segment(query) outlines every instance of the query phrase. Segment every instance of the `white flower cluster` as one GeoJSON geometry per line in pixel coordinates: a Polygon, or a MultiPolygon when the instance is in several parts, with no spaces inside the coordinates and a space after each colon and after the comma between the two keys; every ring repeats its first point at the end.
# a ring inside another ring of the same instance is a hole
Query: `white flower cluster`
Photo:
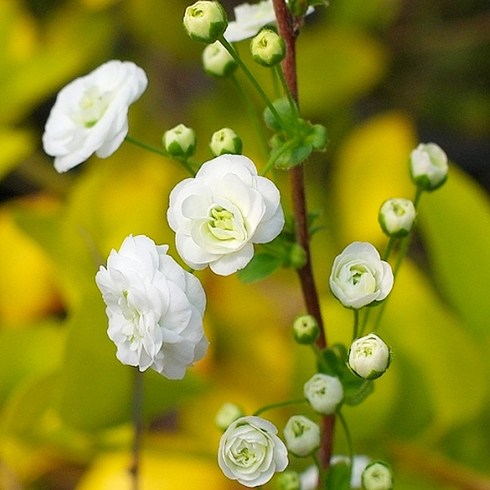
{"type": "Polygon", "coordinates": [[[201,285],[197,278],[182,269],[167,253],[168,245],[157,246],[150,238],[142,235],[136,236],[129,235],[124,241],[118,251],[112,250],[107,261],[107,267],[101,266],[96,276],[96,282],[107,306],[106,311],[109,320],[108,335],[117,347],[117,357],[123,364],[138,366],[141,372],[151,368],[170,379],[180,379],[184,377],[187,367],[204,356],[208,344],[203,331],[202,318],[205,307],[205,295],[201,285]]]}
{"type": "Polygon", "coordinates": [[[122,143],[128,132],[128,124],[127,117],[129,105],[138,99],[147,87],[147,78],[145,72],[133,63],[113,60],[103,64],[87,75],[71,82],[60,91],[48,118],[43,136],[44,151],[55,158],[54,165],[58,172],[65,172],[86,160],[95,152],[99,158],[105,158],[113,154],[122,143]]]}

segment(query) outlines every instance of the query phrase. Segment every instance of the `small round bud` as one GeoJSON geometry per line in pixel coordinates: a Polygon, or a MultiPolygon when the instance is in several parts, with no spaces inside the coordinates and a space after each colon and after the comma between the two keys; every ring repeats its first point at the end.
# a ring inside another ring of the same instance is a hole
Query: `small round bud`
{"type": "Polygon", "coordinates": [[[318,425],[306,417],[299,415],[291,416],[283,431],[287,449],[293,454],[298,457],[306,457],[310,455],[320,447],[320,429],[318,425]]]}
{"type": "Polygon", "coordinates": [[[225,77],[230,75],[237,67],[237,63],[233,57],[221,43],[220,41],[215,41],[214,43],[210,44],[204,49],[202,57],[203,65],[205,72],[210,75],[216,77],[225,77]]]}
{"type": "Polygon", "coordinates": [[[361,477],[362,487],[365,490],[389,490],[393,489],[393,477],[391,469],[388,465],[377,460],[376,462],[370,463],[364,470],[361,477]]]}
{"type": "Polygon", "coordinates": [[[297,243],[293,243],[290,249],[289,256],[289,261],[290,265],[296,269],[301,269],[305,265],[307,261],[307,257],[306,252],[302,246],[297,243]]]}
{"type": "Polygon", "coordinates": [[[219,156],[225,154],[241,154],[242,150],[242,141],[238,136],[232,129],[228,128],[222,128],[214,133],[211,138],[210,147],[211,151],[214,156],[219,156]]]}
{"type": "Polygon", "coordinates": [[[252,39],[250,47],[252,55],[255,61],[260,64],[267,67],[271,67],[277,64],[283,60],[286,52],[286,48],[284,40],[274,31],[270,29],[263,29],[252,39]]]}
{"type": "Polygon", "coordinates": [[[215,423],[217,427],[224,431],[235,421],[244,415],[243,410],[237,405],[229,402],[222,405],[218,411],[215,417],[215,423]]]}
{"type": "Polygon", "coordinates": [[[391,355],[390,350],[383,340],[373,332],[363,337],[356,339],[351,345],[348,357],[348,364],[350,368],[355,374],[364,379],[371,380],[379,377],[388,369],[391,359],[391,355]]]}
{"type": "Polygon", "coordinates": [[[413,182],[421,189],[427,191],[432,191],[440,187],[446,181],[448,172],[448,163],[446,154],[439,146],[433,143],[419,144],[417,148],[411,152],[410,159],[410,172],[413,182]]]}
{"type": "Polygon", "coordinates": [[[212,43],[222,36],[226,29],[228,23],[225,11],[219,2],[215,1],[209,1],[201,0],[186,8],[184,15],[183,22],[185,28],[189,36],[194,40],[207,43],[212,43]]]}
{"type": "Polygon", "coordinates": [[[299,473],[295,471],[291,470],[286,470],[277,477],[278,486],[279,490],[301,490],[302,486],[301,485],[301,481],[299,473]]]}
{"type": "Polygon", "coordinates": [[[343,399],[344,394],[343,387],[340,381],[337,377],[331,376],[321,373],[316,373],[304,386],[304,394],[314,411],[320,414],[327,415],[333,414],[343,399]]]}
{"type": "Polygon", "coordinates": [[[382,205],[379,212],[378,220],[383,231],[387,236],[394,237],[403,237],[408,235],[412,229],[415,222],[416,212],[413,202],[407,199],[401,198],[393,198],[385,201],[382,205]]]}
{"type": "Polygon", "coordinates": [[[317,320],[311,315],[303,315],[295,319],[293,326],[293,334],[294,338],[298,344],[306,345],[313,344],[319,336],[320,331],[317,320]]]}
{"type": "Polygon", "coordinates": [[[162,138],[163,146],[170,155],[177,158],[186,158],[194,154],[196,147],[196,136],[194,130],[185,126],[184,124],[180,124],[165,132],[162,138]]]}

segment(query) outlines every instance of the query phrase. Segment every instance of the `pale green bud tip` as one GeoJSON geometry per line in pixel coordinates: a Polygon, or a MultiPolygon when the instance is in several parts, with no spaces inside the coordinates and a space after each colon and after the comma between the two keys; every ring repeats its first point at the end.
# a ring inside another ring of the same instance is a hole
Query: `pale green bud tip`
{"type": "Polygon", "coordinates": [[[289,256],[289,262],[291,266],[297,269],[301,269],[306,264],[307,260],[307,256],[306,252],[302,246],[297,243],[293,243],[290,249],[289,256]]]}
{"type": "Polygon", "coordinates": [[[236,61],[221,43],[220,41],[216,41],[206,47],[203,52],[202,59],[205,72],[210,75],[217,77],[225,77],[230,75],[238,66],[236,61]]]}
{"type": "Polygon", "coordinates": [[[305,345],[312,344],[316,341],[320,333],[320,331],[317,320],[311,315],[303,315],[295,319],[293,326],[293,336],[297,343],[305,345]]]}
{"type": "Polygon", "coordinates": [[[283,60],[286,52],[286,48],[284,40],[274,31],[270,29],[264,29],[252,39],[250,47],[253,58],[258,63],[264,66],[270,67],[275,65],[283,60]]]}
{"type": "Polygon", "coordinates": [[[385,201],[382,205],[379,212],[378,219],[383,232],[388,236],[393,237],[403,237],[408,235],[412,229],[415,222],[416,212],[413,202],[407,199],[401,198],[393,198],[385,201]]]}
{"type": "Polygon", "coordinates": [[[287,448],[293,454],[298,457],[308,457],[320,447],[320,429],[318,425],[306,417],[299,415],[295,415],[289,419],[284,429],[284,436],[287,448]]]}
{"type": "Polygon", "coordinates": [[[291,470],[287,470],[277,476],[278,486],[279,490],[301,490],[301,481],[299,473],[295,471],[291,470]]]}
{"type": "Polygon", "coordinates": [[[288,7],[292,14],[296,16],[303,16],[307,13],[308,7],[308,0],[289,0],[288,5],[288,7]]]}
{"type": "Polygon", "coordinates": [[[225,154],[241,154],[242,150],[242,141],[236,133],[232,129],[228,128],[223,128],[213,133],[210,144],[210,149],[214,156],[219,156],[225,154]]]}
{"type": "Polygon", "coordinates": [[[224,403],[218,411],[215,417],[215,423],[217,427],[224,431],[235,421],[244,416],[243,410],[237,405],[233,403],[224,403]]]}
{"type": "Polygon", "coordinates": [[[177,158],[188,157],[195,153],[196,145],[196,136],[194,130],[185,126],[184,124],[180,124],[165,132],[162,138],[163,146],[170,155],[177,158]]]}
{"type": "Polygon", "coordinates": [[[364,379],[371,380],[380,377],[389,367],[391,360],[391,354],[390,350],[384,341],[373,332],[363,337],[356,339],[351,345],[348,357],[348,364],[350,368],[355,374],[364,379]]]}
{"type": "Polygon", "coordinates": [[[206,1],[198,1],[186,8],[183,20],[184,27],[191,39],[207,43],[212,43],[222,36],[226,29],[228,24],[226,14],[220,3],[215,1],[206,1]]]}
{"type": "Polygon", "coordinates": [[[364,470],[361,477],[362,487],[365,490],[389,490],[393,489],[393,475],[390,467],[386,464],[380,461],[376,461],[368,465],[364,470]]]}
{"type": "Polygon", "coordinates": [[[431,143],[426,144],[419,144],[417,148],[413,150],[410,156],[410,172],[413,182],[421,189],[427,191],[432,191],[438,188],[447,180],[448,168],[448,161],[445,153],[437,144],[431,143]]]}

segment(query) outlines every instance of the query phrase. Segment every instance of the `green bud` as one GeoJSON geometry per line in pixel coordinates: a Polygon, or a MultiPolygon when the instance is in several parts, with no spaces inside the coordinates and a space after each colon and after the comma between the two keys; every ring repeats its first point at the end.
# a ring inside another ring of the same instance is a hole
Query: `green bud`
{"type": "Polygon", "coordinates": [[[304,315],[297,317],[293,324],[293,334],[294,338],[298,344],[306,345],[313,344],[317,339],[320,333],[319,325],[316,319],[311,315],[304,315]]]}
{"type": "Polygon", "coordinates": [[[241,154],[242,150],[242,141],[238,136],[232,129],[228,128],[223,128],[213,133],[210,144],[210,149],[214,156],[219,156],[225,154],[241,154]]]}
{"type": "Polygon", "coordinates": [[[271,67],[279,63],[284,59],[286,52],[286,48],[284,40],[274,31],[270,29],[262,29],[251,41],[250,47],[252,55],[255,61],[260,64],[267,67],[271,67]]]}
{"type": "Polygon", "coordinates": [[[447,180],[448,168],[448,163],[446,154],[439,146],[433,143],[419,144],[417,148],[411,152],[410,159],[410,172],[412,179],[416,186],[425,191],[432,191],[438,188],[447,180]]]}
{"type": "Polygon", "coordinates": [[[389,490],[393,489],[393,477],[391,469],[388,465],[380,461],[376,461],[369,464],[364,470],[361,476],[362,488],[365,490],[389,490]]]}
{"type": "Polygon", "coordinates": [[[299,415],[291,416],[283,431],[287,449],[293,454],[298,457],[307,457],[314,453],[320,446],[321,439],[319,426],[317,424],[306,417],[299,415]]]}
{"type": "Polygon", "coordinates": [[[215,423],[217,427],[224,431],[235,421],[244,415],[243,410],[237,405],[229,402],[222,405],[218,411],[215,417],[215,423]]]}
{"type": "Polygon", "coordinates": [[[196,147],[196,136],[194,130],[185,126],[184,124],[180,124],[165,132],[162,138],[163,146],[170,155],[177,158],[187,158],[194,154],[196,147]]]}
{"type": "Polygon", "coordinates": [[[202,59],[205,72],[211,76],[220,77],[225,77],[230,75],[238,66],[236,61],[221,43],[219,40],[205,47],[203,52],[202,59]]]}
{"type": "Polygon", "coordinates": [[[299,473],[295,471],[291,470],[287,470],[279,474],[277,478],[279,490],[301,490],[301,482],[299,473]]]}
{"type": "Polygon", "coordinates": [[[215,1],[209,1],[201,0],[186,8],[183,20],[184,26],[189,36],[194,40],[207,43],[212,43],[223,35],[227,27],[228,23],[225,11],[219,2],[215,1]]]}
{"type": "Polygon", "coordinates": [[[387,236],[394,237],[403,237],[408,235],[412,229],[415,222],[416,212],[413,202],[407,199],[401,198],[393,198],[385,201],[382,205],[379,212],[378,220],[383,231],[387,236]]]}
{"type": "Polygon", "coordinates": [[[306,253],[303,247],[297,243],[293,243],[291,247],[289,254],[289,260],[290,264],[293,268],[300,269],[306,264],[307,258],[306,253]]]}

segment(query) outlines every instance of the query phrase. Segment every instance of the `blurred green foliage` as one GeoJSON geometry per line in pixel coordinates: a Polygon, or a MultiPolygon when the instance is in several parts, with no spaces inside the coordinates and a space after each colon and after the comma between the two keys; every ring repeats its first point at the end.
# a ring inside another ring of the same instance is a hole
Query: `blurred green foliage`
{"type": "MultiPolygon", "coordinates": [[[[196,128],[199,160],[210,159],[207,141],[215,130],[228,125],[243,137],[245,153],[260,165],[266,162],[262,146],[232,83],[205,77],[200,67],[201,46],[187,39],[180,22],[186,0],[0,0],[0,175],[3,201],[0,214],[0,489],[128,489],[132,371],[115,360],[115,349],[107,337],[104,307],[93,278],[99,264],[130,233],[144,233],[176,250],[164,216],[170,190],[185,174],[176,164],[125,145],[107,160],[92,159],[68,175],[57,175],[40,145],[43,126],[58,88],[110,58],[131,59],[146,70],[151,85],[130,111],[130,133],[157,146],[164,131],[180,122],[196,128]]],[[[328,127],[331,143],[327,153],[313,156],[307,167],[309,199],[323,226],[313,241],[314,262],[330,342],[349,341],[351,317],[329,294],[327,280],[333,257],[351,240],[369,240],[382,250],[386,243],[376,221],[378,206],[388,197],[413,197],[407,166],[408,154],[422,136],[435,137],[450,156],[488,184],[488,170],[479,166],[490,126],[489,93],[482,90],[488,80],[488,9],[482,1],[332,0],[331,5],[308,18],[298,45],[298,69],[302,115],[328,127]]],[[[490,202],[481,185],[454,165],[445,188],[422,198],[417,239],[398,279],[383,318],[381,333],[395,351],[393,365],[364,405],[346,409],[357,451],[394,463],[397,489],[490,488],[489,355],[490,202]]],[[[235,401],[251,411],[268,402],[297,396],[313,369],[313,358],[305,348],[294,346],[289,326],[303,308],[294,272],[285,270],[260,283],[246,286],[235,278],[217,278],[206,272],[198,273],[209,296],[205,327],[212,343],[209,354],[180,382],[170,382],[150,372],[145,375],[145,416],[150,428],[145,439],[143,489],[237,488],[218,471],[214,456],[219,435],[213,424],[214,413],[224,401],[235,401]]],[[[271,93],[275,90],[267,70],[254,66],[253,71],[271,93]]],[[[276,174],[288,209],[288,186],[284,175],[276,174]]],[[[284,410],[271,416],[280,427],[291,412],[284,410]]],[[[342,431],[338,431],[336,452],[346,451],[342,431]]],[[[238,49],[249,60],[245,42],[238,49]]]]}

